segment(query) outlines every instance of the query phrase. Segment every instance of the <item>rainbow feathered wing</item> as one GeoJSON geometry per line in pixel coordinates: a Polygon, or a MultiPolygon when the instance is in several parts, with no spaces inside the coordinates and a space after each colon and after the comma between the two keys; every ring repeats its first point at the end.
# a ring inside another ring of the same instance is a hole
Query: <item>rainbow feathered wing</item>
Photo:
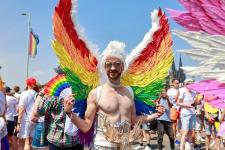
{"type": "MultiPolygon", "coordinates": [[[[67,0],[60,0],[58,4],[55,9],[53,17],[53,25],[54,35],[55,39],[52,42],[52,46],[59,60],[60,67],[62,68],[66,75],[67,80],[72,87],[72,90],[75,95],[76,103],[73,111],[80,115],[83,119],[86,108],[86,100],[91,89],[96,88],[99,84],[99,79],[97,66],[98,62],[96,58],[90,50],[87,45],[82,39],[78,33],[76,29],[75,22],[71,16],[72,8],[76,8],[77,1],[67,0]]],[[[77,134],[78,138],[82,144],[89,145],[93,138],[93,125],[91,130],[85,134],[78,130],[77,134]]]]}
{"type": "MultiPolygon", "coordinates": [[[[72,87],[73,94],[74,92],[77,105],[81,102],[85,103],[85,101],[91,89],[96,88],[99,83],[99,79],[97,67],[98,62],[95,56],[91,52],[84,41],[80,38],[73,20],[71,16],[72,5],[76,5],[76,1],[66,0],[60,0],[58,6],[56,6],[55,11],[53,17],[53,28],[54,32],[55,40],[52,41],[52,46],[59,60],[59,63],[61,67],[66,74],[67,81],[69,82],[72,87]]],[[[85,108],[79,107],[83,113],[80,113],[81,117],[84,114],[85,108]]]]}
{"type": "Polygon", "coordinates": [[[156,9],[152,14],[152,27],[150,31],[146,34],[143,40],[136,48],[132,50],[131,54],[127,57],[126,61],[127,65],[127,69],[122,79],[123,85],[130,86],[133,90],[135,96],[137,113],[148,113],[148,109],[144,109],[143,105],[137,105],[143,102],[148,105],[154,105],[153,100],[157,99],[159,94],[165,86],[165,80],[168,75],[168,72],[171,66],[173,60],[172,41],[171,33],[169,31],[169,26],[168,21],[164,13],[159,8],[158,12],[156,9]]]}
{"type": "MultiPolygon", "coordinates": [[[[152,100],[156,99],[158,95],[164,87],[164,82],[170,68],[173,59],[171,35],[169,31],[169,25],[164,13],[159,9],[158,11],[154,11],[153,16],[153,27],[145,36],[143,41],[132,51],[131,55],[127,58],[126,63],[128,64],[125,73],[122,78],[122,85],[131,86],[134,91],[137,114],[147,113],[148,114],[154,110],[151,106],[153,105],[152,100]]],[[[75,105],[75,112],[79,113],[80,117],[84,117],[84,113],[86,108],[86,100],[90,90],[96,88],[100,83],[99,71],[97,67],[98,63],[97,58],[93,55],[94,53],[88,47],[84,40],[78,35],[77,27],[74,20],[72,20],[71,13],[75,11],[71,9],[77,7],[77,1],[71,0],[60,0],[57,6],[56,6],[53,18],[53,27],[55,39],[52,42],[52,46],[59,60],[59,63],[61,67],[66,74],[66,79],[72,87],[72,90],[75,95],[76,102],[75,105]]],[[[85,138],[79,137],[82,144],[89,144],[92,138],[88,132],[87,136],[83,135],[85,138]]]]}

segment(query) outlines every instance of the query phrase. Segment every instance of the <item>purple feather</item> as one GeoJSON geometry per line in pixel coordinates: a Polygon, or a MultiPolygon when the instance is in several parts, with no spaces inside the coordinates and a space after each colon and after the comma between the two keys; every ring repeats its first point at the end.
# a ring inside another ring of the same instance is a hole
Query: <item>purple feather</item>
{"type": "Polygon", "coordinates": [[[81,145],[82,144],[86,146],[91,146],[93,144],[93,140],[95,135],[94,132],[95,134],[95,124],[93,124],[89,131],[85,133],[83,132],[79,129],[78,129],[77,133],[77,137],[81,145]]]}

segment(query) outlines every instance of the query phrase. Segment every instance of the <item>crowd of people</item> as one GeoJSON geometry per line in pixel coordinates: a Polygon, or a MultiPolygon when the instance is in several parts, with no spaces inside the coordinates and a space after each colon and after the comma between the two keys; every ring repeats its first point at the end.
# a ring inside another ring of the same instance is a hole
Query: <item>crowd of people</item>
{"type": "MultiPolygon", "coordinates": [[[[158,145],[158,149],[162,149],[163,134],[166,133],[169,139],[171,149],[174,149],[176,145],[180,147],[180,150],[189,149],[201,149],[201,145],[196,143],[205,143],[205,149],[208,150],[211,148],[218,150],[225,146],[224,139],[225,137],[218,136],[219,124],[223,122],[225,118],[225,109],[219,109],[212,106],[205,100],[204,101],[204,96],[188,89],[187,85],[195,82],[191,79],[186,79],[182,86],[177,79],[173,79],[172,83],[170,88],[162,92],[160,98],[155,101],[165,107],[165,113],[161,117],[157,119],[157,129],[156,127],[158,138],[157,137],[158,145]]],[[[135,149],[143,149],[143,142],[135,149]]],[[[146,137],[148,145],[150,145],[150,139],[146,137]]],[[[151,132],[150,126],[148,129],[144,128],[143,129],[151,132]]],[[[151,126],[151,123],[148,125],[151,126]]],[[[151,130],[154,131],[154,128],[151,130]]]]}
{"type": "MultiPolygon", "coordinates": [[[[20,150],[41,149],[57,150],[64,149],[68,150],[72,149],[81,150],[85,147],[79,141],[76,135],[70,135],[64,132],[66,117],[69,117],[72,123],[83,132],[88,132],[94,123],[96,123],[96,129],[91,148],[95,150],[115,149],[127,149],[123,146],[130,146],[129,139],[127,143],[123,143],[122,139],[115,139],[112,134],[125,134],[130,130],[132,126],[138,123],[139,127],[132,136],[131,139],[135,139],[131,143],[139,142],[138,146],[132,149],[143,149],[147,150],[151,149],[151,133],[155,130],[157,135],[158,149],[163,149],[163,143],[164,133],[168,135],[171,149],[175,149],[175,145],[179,145],[180,150],[196,148],[200,148],[196,141],[205,142],[205,146],[206,150],[213,146],[218,150],[223,146],[224,138],[217,135],[219,124],[224,121],[225,115],[225,111],[212,106],[204,100],[204,96],[189,89],[188,85],[194,82],[192,79],[186,79],[182,85],[177,79],[173,79],[171,83],[171,88],[163,90],[155,102],[157,111],[152,114],[144,116],[137,116],[135,112],[134,98],[131,89],[120,85],[120,77],[123,70],[123,58],[112,56],[107,56],[104,63],[108,79],[107,83],[98,87],[90,92],[87,101],[87,108],[83,119],[77,116],[72,110],[75,102],[73,95],[66,96],[63,100],[53,96],[48,96],[43,93],[42,87],[38,86],[35,78],[28,78],[26,81],[26,88],[20,95],[20,89],[17,85],[12,89],[7,86],[0,86],[0,130],[1,146],[2,150],[20,150]],[[108,127],[103,123],[108,122],[108,127]],[[144,138],[147,144],[144,144],[144,138]],[[120,129],[119,132],[115,128],[120,129]]],[[[63,73],[63,71],[58,72],[63,73]]]]}

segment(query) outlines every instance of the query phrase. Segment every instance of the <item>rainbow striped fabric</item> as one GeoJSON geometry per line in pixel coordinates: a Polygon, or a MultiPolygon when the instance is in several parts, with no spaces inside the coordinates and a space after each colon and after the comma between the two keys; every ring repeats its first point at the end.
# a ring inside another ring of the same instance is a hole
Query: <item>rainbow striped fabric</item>
{"type": "Polygon", "coordinates": [[[39,39],[38,35],[34,34],[33,30],[31,28],[29,38],[29,56],[33,58],[36,56],[37,52],[37,46],[39,43],[39,39]]]}

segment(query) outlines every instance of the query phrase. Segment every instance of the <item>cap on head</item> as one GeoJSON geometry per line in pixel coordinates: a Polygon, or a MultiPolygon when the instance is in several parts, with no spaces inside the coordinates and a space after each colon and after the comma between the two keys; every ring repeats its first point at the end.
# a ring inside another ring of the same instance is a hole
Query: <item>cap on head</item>
{"type": "Polygon", "coordinates": [[[28,78],[26,81],[26,85],[29,86],[36,86],[37,82],[36,79],[31,77],[32,78],[28,78]]]}
{"type": "Polygon", "coordinates": [[[185,79],[184,83],[185,85],[188,84],[194,83],[194,80],[192,79],[185,79]]]}
{"type": "Polygon", "coordinates": [[[110,41],[108,45],[104,51],[102,55],[102,64],[104,64],[107,57],[114,57],[119,58],[124,64],[125,62],[125,58],[124,51],[125,47],[126,47],[124,43],[119,41],[110,41]]]}
{"type": "Polygon", "coordinates": [[[6,87],[5,89],[6,93],[10,93],[11,92],[11,88],[7,86],[6,87]]]}

